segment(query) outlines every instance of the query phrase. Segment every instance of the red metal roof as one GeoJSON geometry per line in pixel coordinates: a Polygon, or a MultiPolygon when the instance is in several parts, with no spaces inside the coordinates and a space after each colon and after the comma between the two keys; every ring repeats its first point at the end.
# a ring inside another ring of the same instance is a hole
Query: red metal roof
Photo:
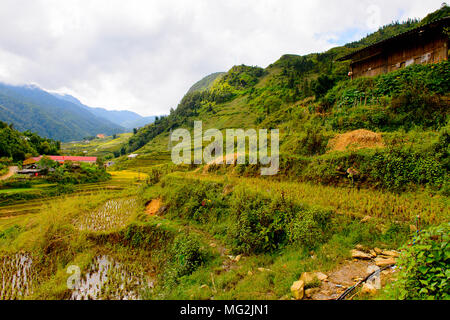
{"type": "MultiPolygon", "coordinates": [[[[95,162],[97,161],[97,157],[90,157],[72,156],[46,156],[50,159],[54,161],[61,162],[69,161],[76,162],[95,162]]],[[[43,156],[38,156],[40,157],[35,157],[33,158],[36,162],[42,159],[43,156]]]]}

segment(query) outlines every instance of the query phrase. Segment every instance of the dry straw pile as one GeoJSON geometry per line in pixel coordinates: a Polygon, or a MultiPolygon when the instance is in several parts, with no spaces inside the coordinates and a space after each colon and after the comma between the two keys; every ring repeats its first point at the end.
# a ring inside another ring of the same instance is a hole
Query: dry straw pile
{"type": "Polygon", "coordinates": [[[357,130],[343,134],[338,135],[334,138],[329,141],[328,148],[331,151],[337,151],[356,150],[365,148],[369,148],[384,147],[383,140],[381,134],[373,132],[368,130],[361,129],[357,130]]]}

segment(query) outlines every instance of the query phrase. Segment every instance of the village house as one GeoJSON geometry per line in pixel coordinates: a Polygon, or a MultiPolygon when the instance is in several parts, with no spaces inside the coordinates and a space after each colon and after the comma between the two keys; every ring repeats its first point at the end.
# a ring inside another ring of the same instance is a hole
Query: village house
{"type": "Polygon", "coordinates": [[[448,51],[449,37],[447,33],[449,25],[450,17],[446,17],[390,38],[354,52],[336,60],[341,61],[351,60],[349,76],[353,79],[365,76],[375,76],[393,71],[415,64],[422,64],[437,63],[448,59],[448,51]]]}
{"type": "MultiPolygon", "coordinates": [[[[51,160],[61,163],[61,164],[67,161],[70,161],[76,163],[86,163],[95,164],[97,161],[97,157],[91,157],[71,156],[45,156],[51,160]]],[[[27,166],[32,166],[34,165],[41,160],[44,156],[33,157],[25,160],[22,165],[23,165],[23,167],[27,166]]]]}
{"type": "MultiPolygon", "coordinates": [[[[22,169],[16,173],[20,174],[34,176],[40,176],[45,171],[45,168],[40,168],[37,163],[45,156],[38,156],[39,157],[34,157],[26,159],[22,164],[22,169]]],[[[97,157],[90,157],[68,156],[46,156],[48,158],[61,164],[65,163],[66,161],[70,161],[74,163],[84,163],[95,164],[97,161],[97,157]]]]}

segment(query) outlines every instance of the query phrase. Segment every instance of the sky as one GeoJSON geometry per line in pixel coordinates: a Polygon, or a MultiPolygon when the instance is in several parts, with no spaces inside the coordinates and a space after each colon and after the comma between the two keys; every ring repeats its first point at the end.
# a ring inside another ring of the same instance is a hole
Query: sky
{"type": "Polygon", "coordinates": [[[0,81],[12,84],[35,84],[46,90],[73,95],[89,106],[117,110],[130,110],[145,116],[168,114],[170,109],[176,107],[183,96],[193,84],[211,73],[228,70],[234,65],[244,64],[265,67],[274,62],[284,54],[305,54],[325,51],[333,47],[357,40],[385,25],[396,20],[402,21],[408,18],[421,18],[440,7],[442,0],[198,0],[1,0],[0,11],[0,81]]]}

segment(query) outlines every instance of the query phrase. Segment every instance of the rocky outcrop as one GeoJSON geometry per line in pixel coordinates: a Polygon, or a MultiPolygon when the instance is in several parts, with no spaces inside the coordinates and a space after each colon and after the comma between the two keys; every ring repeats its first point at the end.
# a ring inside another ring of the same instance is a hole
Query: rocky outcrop
{"type": "Polygon", "coordinates": [[[304,291],[305,283],[301,280],[293,283],[293,284],[291,287],[291,292],[293,296],[296,300],[302,300],[304,296],[304,291]]]}

